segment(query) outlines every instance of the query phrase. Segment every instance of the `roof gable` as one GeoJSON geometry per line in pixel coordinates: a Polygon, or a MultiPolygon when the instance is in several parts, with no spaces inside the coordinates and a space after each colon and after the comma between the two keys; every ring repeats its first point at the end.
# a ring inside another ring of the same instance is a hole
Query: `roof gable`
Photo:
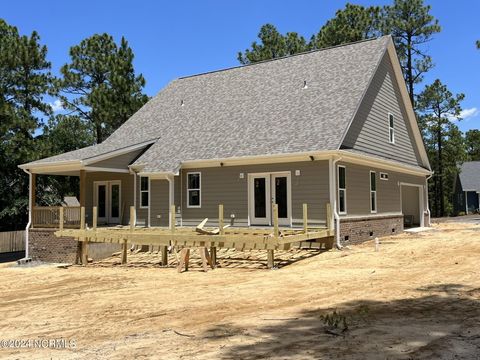
{"type": "MultiPolygon", "coordinates": [[[[409,104],[404,103],[396,77],[390,55],[387,51],[382,59],[354,117],[346,133],[342,143],[342,148],[366,153],[416,166],[424,166],[420,153],[420,147],[424,148],[423,143],[417,144],[412,126],[409,120],[406,108],[409,104]],[[393,115],[394,125],[394,143],[390,143],[389,120],[389,114],[393,115]]],[[[418,129],[415,119],[414,126],[418,129]]]]}

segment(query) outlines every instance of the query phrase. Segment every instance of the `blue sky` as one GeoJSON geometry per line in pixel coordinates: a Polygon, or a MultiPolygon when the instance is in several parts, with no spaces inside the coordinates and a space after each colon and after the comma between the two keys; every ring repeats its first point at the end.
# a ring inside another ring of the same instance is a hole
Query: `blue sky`
{"type": "MultiPolygon", "coordinates": [[[[134,51],[136,71],[142,73],[147,81],[145,92],[153,96],[173,78],[238,65],[237,52],[248,47],[255,38],[261,25],[272,22],[281,32],[296,31],[308,38],[320,28],[339,8],[343,8],[346,2],[334,0],[312,1],[301,0],[289,1],[270,0],[216,1],[211,0],[201,1],[94,1],[89,0],[75,1],[15,1],[3,2],[0,17],[19,28],[22,34],[38,31],[42,42],[48,46],[48,57],[55,73],[68,61],[68,48],[95,33],[107,32],[119,40],[122,35],[126,37],[134,51]]],[[[475,49],[475,40],[480,39],[480,29],[477,24],[480,11],[480,1],[470,0],[443,1],[429,0],[433,15],[438,18],[443,30],[426,46],[436,65],[425,78],[425,84],[439,77],[454,93],[463,92],[466,96],[463,104],[465,119],[458,124],[463,131],[480,127],[480,74],[478,70],[480,63],[480,51],[475,49]]],[[[355,1],[351,3],[366,5],[382,5],[389,1],[355,1]]]]}

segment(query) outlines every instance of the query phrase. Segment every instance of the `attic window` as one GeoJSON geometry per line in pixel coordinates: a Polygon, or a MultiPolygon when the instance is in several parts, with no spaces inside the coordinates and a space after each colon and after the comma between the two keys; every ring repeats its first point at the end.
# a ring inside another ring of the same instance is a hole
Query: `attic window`
{"type": "Polygon", "coordinates": [[[394,119],[394,115],[390,113],[388,114],[389,128],[389,142],[392,144],[396,143],[395,142],[395,136],[394,119]]]}
{"type": "Polygon", "coordinates": [[[308,87],[307,82],[305,79],[304,82],[303,89],[307,89],[308,87]]]}

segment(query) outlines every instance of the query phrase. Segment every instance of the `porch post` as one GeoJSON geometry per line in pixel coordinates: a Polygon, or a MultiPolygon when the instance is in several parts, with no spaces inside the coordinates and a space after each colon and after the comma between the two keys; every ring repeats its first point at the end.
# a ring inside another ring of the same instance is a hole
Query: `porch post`
{"type": "Polygon", "coordinates": [[[37,174],[33,173],[32,174],[32,181],[30,194],[31,198],[31,202],[33,208],[34,207],[36,206],[36,184],[37,174]]]}
{"type": "Polygon", "coordinates": [[[80,189],[79,194],[80,200],[79,198],[80,205],[81,207],[85,207],[86,187],[86,171],[84,170],[80,170],[80,189]]]}

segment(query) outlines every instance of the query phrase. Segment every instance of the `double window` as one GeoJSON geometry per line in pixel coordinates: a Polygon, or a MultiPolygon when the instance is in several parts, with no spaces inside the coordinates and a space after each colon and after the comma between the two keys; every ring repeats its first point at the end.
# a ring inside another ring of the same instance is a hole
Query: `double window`
{"type": "Polygon", "coordinates": [[[187,207],[192,208],[201,208],[201,172],[193,172],[187,174],[187,207]]]}
{"type": "Polygon", "coordinates": [[[394,115],[390,113],[388,114],[389,128],[389,142],[392,144],[396,143],[395,142],[395,134],[394,119],[394,115]]]}
{"type": "Polygon", "coordinates": [[[140,179],[140,208],[148,208],[149,204],[149,179],[150,178],[141,176],[140,179]]]}
{"type": "Polygon", "coordinates": [[[372,171],[370,171],[370,201],[371,213],[376,213],[377,211],[377,200],[376,181],[376,172],[372,171]]]}
{"type": "Polygon", "coordinates": [[[346,168],[343,166],[338,166],[338,204],[339,213],[342,214],[346,214],[346,168]]]}

